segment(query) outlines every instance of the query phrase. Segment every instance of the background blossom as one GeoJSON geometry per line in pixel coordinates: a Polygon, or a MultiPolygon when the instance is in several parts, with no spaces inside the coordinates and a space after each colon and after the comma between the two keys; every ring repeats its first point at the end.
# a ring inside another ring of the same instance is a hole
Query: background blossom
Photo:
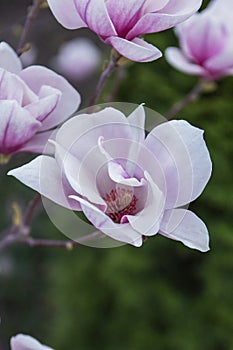
{"type": "Polygon", "coordinates": [[[155,1],[149,0],[130,0],[126,1],[112,0],[80,0],[48,0],[48,3],[53,13],[59,22],[65,27],[69,29],[74,29],[84,27],[88,27],[93,31],[107,44],[112,46],[123,56],[134,61],[144,62],[156,60],[161,56],[161,52],[155,47],[143,40],[141,36],[148,33],[159,32],[172,27],[188,18],[200,8],[202,0],[178,0],[180,1],[166,0],[155,1]]]}
{"type": "Polygon", "coordinates": [[[232,19],[229,14],[232,13],[232,2],[226,0],[225,2],[217,0],[218,1],[212,1],[206,9],[200,13],[196,14],[186,21],[178,25],[175,31],[179,40],[180,48],[171,47],[166,49],[166,60],[173,66],[184,73],[197,75],[207,79],[218,79],[224,76],[231,75],[233,74],[233,30],[232,19]]]}
{"type": "Polygon", "coordinates": [[[43,66],[32,66],[22,69],[22,65],[20,60],[12,48],[7,43],[3,42],[0,45],[0,120],[1,124],[0,129],[0,154],[11,154],[24,151],[37,152],[42,152],[50,134],[50,129],[67,119],[78,107],[80,103],[80,94],[61,76],[43,66]]]}
{"type": "Polygon", "coordinates": [[[101,55],[99,50],[94,43],[90,40],[86,38],[77,38],[63,44],[59,49],[58,54],[54,57],[52,61],[53,67],[66,77],[72,80],[82,80],[91,76],[96,70],[100,63],[101,55]]]}

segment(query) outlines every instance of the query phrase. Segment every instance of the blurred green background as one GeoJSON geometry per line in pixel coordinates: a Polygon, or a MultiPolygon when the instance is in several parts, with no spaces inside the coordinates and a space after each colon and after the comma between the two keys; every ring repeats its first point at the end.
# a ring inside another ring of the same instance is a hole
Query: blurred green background
{"type": "MultiPolygon", "coordinates": [[[[200,100],[186,107],[178,116],[205,130],[205,137],[213,162],[213,176],[201,197],[189,207],[207,223],[211,240],[211,251],[205,254],[186,248],[180,243],[158,236],[150,238],[140,249],[128,246],[112,249],[96,249],[80,246],[71,251],[57,248],[31,248],[19,245],[6,249],[0,256],[0,350],[7,350],[10,336],[19,333],[30,334],[58,350],[115,350],[119,349],[136,350],[233,350],[233,239],[232,224],[233,190],[232,186],[233,78],[229,77],[217,83],[216,91],[202,96],[200,100]]],[[[132,64],[127,68],[115,101],[143,103],[162,114],[166,112],[172,104],[180,99],[196,84],[197,78],[187,76],[172,69],[163,58],[152,63],[144,64],[132,64]]],[[[40,52],[35,63],[47,65],[63,41],[82,36],[90,36],[103,51],[103,56],[107,57],[109,49],[104,47],[95,36],[86,30],[68,31],[58,25],[48,10],[43,10],[34,25],[30,38],[40,52]]],[[[0,230],[10,224],[12,202],[17,201],[23,207],[34,196],[33,192],[12,178],[5,177],[7,170],[26,161],[23,155],[18,155],[5,166],[1,166],[0,181],[0,230]]],[[[24,23],[26,11],[30,1],[22,0],[0,0],[0,40],[8,41],[13,47],[17,47],[19,26],[24,23]]],[[[33,222],[32,236],[57,239],[65,239],[50,222],[43,210],[33,222]]],[[[172,30],[163,33],[147,36],[148,40],[163,50],[169,46],[176,45],[176,40],[172,30]]],[[[90,79],[76,85],[83,97],[83,105],[87,104],[98,77],[98,73],[90,79]]],[[[104,99],[114,81],[114,76],[105,90],[104,99]]]]}

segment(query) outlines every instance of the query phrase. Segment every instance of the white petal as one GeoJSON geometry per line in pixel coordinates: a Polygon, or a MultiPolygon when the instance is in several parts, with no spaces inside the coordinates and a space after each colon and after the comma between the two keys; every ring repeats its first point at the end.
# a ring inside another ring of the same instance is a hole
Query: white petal
{"type": "Polygon", "coordinates": [[[62,169],[59,168],[56,161],[52,158],[48,156],[39,156],[33,160],[29,163],[8,172],[8,175],[12,175],[24,184],[29,187],[36,191],[47,198],[58,204],[67,208],[76,210],[80,210],[80,206],[74,201],[70,201],[68,196],[76,192],[69,186],[65,180],[62,175],[62,169]]]}
{"type": "Polygon", "coordinates": [[[163,214],[165,199],[163,194],[157,186],[153,181],[150,175],[145,171],[145,177],[148,183],[148,192],[146,201],[144,209],[137,214],[133,215],[126,215],[129,222],[133,229],[146,236],[150,236],[155,235],[158,231],[160,226],[160,222],[163,214]]]}
{"type": "Polygon", "coordinates": [[[209,238],[208,231],[205,225],[201,219],[196,216],[193,212],[183,209],[166,210],[160,228],[160,233],[167,237],[175,240],[180,241],[185,245],[191,248],[199,250],[202,252],[205,252],[209,250],[209,238]]]}
{"type": "Polygon", "coordinates": [[[81,203],[82,210],[88,219],[95,227],[108,236],[114,239],[122,242],[131,244],[139,248],[142,244],[142,235],[133,229],[130,224],[117,224],[112,221],[106,214],[90,203],[76,196],[69,196],[81,203]]]}
{"type": "Polygon", "coordinates": [[[39,341],[32,337],[28,335],[20,334],[17,335],[11,338],[10,342],[11,346],[11,350],[53,350],[53,349],[47,346],[40,343],[39,341]]]}
{"type": "Polygon", "coordinates": [[[207,147],[203,138],[203,130],[194,127],[184,120],[176,121],[172,121],[161,124],[152,130],[145,140],[145,144],[151,151],[157,159],[163,170],[166,181],[167,199],[166,208],[169,209],[187,204],[197,198],[201,193],[205,187],[210,177],[212,169],[212,164],[207,147]]]}
{"type": "Polygon", "coordinates": [[[0,67],[10,72],[17,74],[22,70],[22,64],[20,60],[14,50],[5,42],[1,42],[0,45],[0,67]]]}

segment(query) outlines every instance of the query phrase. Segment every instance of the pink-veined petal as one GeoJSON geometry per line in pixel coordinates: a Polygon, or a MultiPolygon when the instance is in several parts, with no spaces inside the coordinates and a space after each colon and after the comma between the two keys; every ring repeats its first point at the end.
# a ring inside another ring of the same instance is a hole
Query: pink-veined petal
{"type": "Polygon", "coordinates": [[[75,5],[78,12],[83,21],[87,24],[89,28],[99,35],[104,37],[113,35],[117,35],[116,31],[107,11],[105,0],[74,0],[75,5]]]}
{"type": "Polygon", "coordinates": [[[146,13],[137,23],[128,34],[126,38],[130,40],[141,35],[150,33],[159,32],[171,28],[179,23],[184,21],[197,11],[201,5],[202,0],[196,0],[190,1],[182,0],[176,1],[178,0],[170,0],[159,12],[153,13],[146,13]]]}
{"type": "Polygon", "coordinates": [[[44,97],[40,98],[36,101],[30,104],[25,107],[34,117],[42,123],[41,130],[45,129],[43,128],[43,122],[48,118],[58,105],[61,94],[60,90],[55,89],[50,87],[44,86],[44,90],[46,90],[47,94],[44,94],[44,97]]]}
{"type": "Polygon", "coordinates": [[[44,152],[46,145],[46,154],[52,154],[53,152],[53,148],[50,149],[50,152],[47,144],[50,137],[51,137],[52,131],[47,131],[36,134],[35,136],[34,136],[20,148],[21,153],[22,152],[25,152],[40,153],[40,154],[44,152]]]}
{"type": "Polygon", "coordinates": [[[141,13],[142,8],[146,0],[136,0],[138,1],[132,0],[122,1],[116,0],[106,1],[106,5],[108,13],[113,23],[117,33],[119,36],[124,37],[127,33],[137,22],[140,19],[141,13]]]}
{"type": "Polygon", "coordinates": [[[0,153],[7,154],[13,153],[19,150],[21,146],[31,138],[37,131],[40,127],[41,123],[33,118],[28,111],[19,106],[16,101],[0,101],[0,119],[1,123],[0,134],[0,153]]]}
{"type": "Polygon", "coordinates": [[[48,68],[40,66],[31,66],[21,71],[20,76],[36,94],[39,94],[42,86],[46,85],[61,91],[62,94],[57,106],[53,112],[43,122],[43,126],[40,130],[45,130],[53,127],[59,124],[68,118],[71,114],[75,112],[79,106],[80,102],[80,96],[78,92],[68,83],[68,81],[48,68]]]}

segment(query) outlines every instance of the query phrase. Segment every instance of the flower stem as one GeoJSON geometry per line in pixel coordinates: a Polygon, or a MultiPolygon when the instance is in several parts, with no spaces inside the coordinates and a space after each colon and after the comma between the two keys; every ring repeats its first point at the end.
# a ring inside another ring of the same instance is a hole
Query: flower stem
{"type": "Polygon", "coordinates": [[[192,103],[198,99],[201,94],[205,91],[205,86],[207,83],[206,81],[202,80],[200,80],[194,87],[184,98],[177,102],[169,109],[165,115],[166,119],[171,119],[178,115],[185,107],[191,103],[192,103]]]}
{"type": "Polygon", "coordinates": [[[96,104],[97,101],[102,91],[107,80],[115,69],[118,67],[118,63],[121,57],[122,56],[114,51],[111,54],[110,60],[107,66],[102,73],[100,77],[96,87],[95,92],[90,102],[89,107],[91,107],[96,104]]]}
{"type": "Polygon", "coordinates": [[[24,25],[22,34],[18,45],[17,52],[18,56],[20,56],[26,49],[27,45],[27,41],[28,37],[32,24],[36,18],[41,8],[44,1],[45,0],[34,0],[32,5],[29,8],[25,23],[24,25]]]}

